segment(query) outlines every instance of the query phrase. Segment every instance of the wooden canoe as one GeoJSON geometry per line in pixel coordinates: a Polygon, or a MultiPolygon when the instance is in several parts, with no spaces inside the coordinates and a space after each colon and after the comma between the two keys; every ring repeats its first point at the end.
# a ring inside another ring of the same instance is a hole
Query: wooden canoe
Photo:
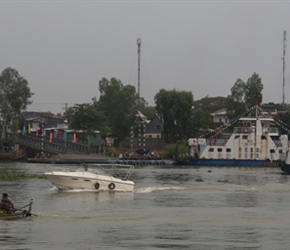
{"type": "MultiPolygon", "coordinates": [[[[10,220],[19,219],[25,217],[31,216],[32,215],[31,212],[32,208],[33,200],[31,199],[28,205],[27,204],[28,208],[27,210],[16,209],[15,212],[11,213],[1,212],[0,215],[0,220],[10,220]]],[[[3,211],[2,209],[1,211],[3,211]]]]}

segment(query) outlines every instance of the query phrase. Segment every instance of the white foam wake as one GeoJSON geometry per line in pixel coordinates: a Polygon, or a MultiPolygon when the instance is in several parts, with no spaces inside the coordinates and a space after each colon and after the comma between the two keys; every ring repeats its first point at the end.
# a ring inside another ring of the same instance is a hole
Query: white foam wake
{"type": "Polygon", "coordinates": [[[140,188],[136,189],[135,193],[145,193],[160,192],[170,190],[183,190],[187,189],[185,187],[169,186],[161,186],[157,187],[148,187],[140,188]]]}

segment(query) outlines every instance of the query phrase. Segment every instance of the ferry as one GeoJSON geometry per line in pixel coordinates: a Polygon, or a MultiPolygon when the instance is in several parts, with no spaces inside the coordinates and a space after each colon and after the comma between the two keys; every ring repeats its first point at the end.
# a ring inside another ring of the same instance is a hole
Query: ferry
{"type": "MultiPolygon", "coordinates": [[[[251,108],[249,114],[238,119],[236,119],[237,126],[235,126],[232,133],[228,135],[222,134],[220,133],[234,123],[231,122],[222,128],[220,132],[214,133],[209,139],[201,138],[189,138],[188,143],[190,150],[189,157],[181,157],[176,161],[180,165],[209,166],[236,166],[241,167],[245,166],[258,167],[266,166],[271,167],[281,167],[283,162],[283,156],[289,149],[289,145],[288,134],[280,134],[279,127],[280,122],[276,119],[273,113],[262,112],[262,110],[257,104],[251,108]]],[[[289,160],[289,174],[290,172],[290,158],[289,160]]]]}

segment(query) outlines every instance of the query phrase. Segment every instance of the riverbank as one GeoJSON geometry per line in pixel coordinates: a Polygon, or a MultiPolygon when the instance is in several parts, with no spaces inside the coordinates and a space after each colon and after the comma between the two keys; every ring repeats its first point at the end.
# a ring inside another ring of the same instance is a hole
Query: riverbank
{"type": "Polygon", "coordinates": [[[105,155],[101,154],[91,154],[71,153],[65,153],[67,154],[62,154],[52,155],[49,157],[42,157],[28,158],[27,161],[29,163],[41,163],[62,164],[76,164],[80,163],[84,161],[88,163],[108,163],[109,160],[116,160],[116,158],[109,157],[105,155]]]}
{"type": "Polygon", "coordinates": [[[84,161],[90,164],[115,164],[138,165],[173,165],[177,164],[173,160],[149,158],[126,158],[110,157],[104,154],[100,154],[92,153],[88,154],[84,153],[74,153],[52,154],[48,154],[46,153],[42,155],[40,153],[30,154],[22,154],[22,157],[15,157],[15,153],[12,156],[11,151],[8,153],[10,157],[0,157],[0,161],[18,161],[30,163],[56,164],[79,164],[84,161]],[[35,155],[35,157],[30,157],[27,155],[35,155]]]}
{"type": "Polygon", "coordinates": [[[83,162],[84,161],[88,163],[103,164],[115,164],[138,165],[173,165],[176,163],[175,162],[171,160],[153,159],[120,159],[112,157],[109,157],[105,155],[101,154],[59,154],[54,156],[46,157],[42,157],[28,158],[27,161],[29,163],[35,163],[58,164],[78,164],[83,162]]]}

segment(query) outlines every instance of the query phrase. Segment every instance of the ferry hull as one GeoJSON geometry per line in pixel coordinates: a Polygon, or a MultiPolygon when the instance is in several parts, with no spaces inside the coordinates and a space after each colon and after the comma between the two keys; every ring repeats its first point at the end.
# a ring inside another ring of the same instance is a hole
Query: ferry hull
{"type": "MultiPolygon", "coordinates": [[[[189,159],[182,161],[178,161],[178,165],[182,165],[201,166],[215,166],[242,167],[277,167],[281,166],[280,161],[271,161],[273,162],[262,160],[247,160],[227,159],[189,159]]],[[[290,172],[290,167],[289,170],[290,172]]]]}

